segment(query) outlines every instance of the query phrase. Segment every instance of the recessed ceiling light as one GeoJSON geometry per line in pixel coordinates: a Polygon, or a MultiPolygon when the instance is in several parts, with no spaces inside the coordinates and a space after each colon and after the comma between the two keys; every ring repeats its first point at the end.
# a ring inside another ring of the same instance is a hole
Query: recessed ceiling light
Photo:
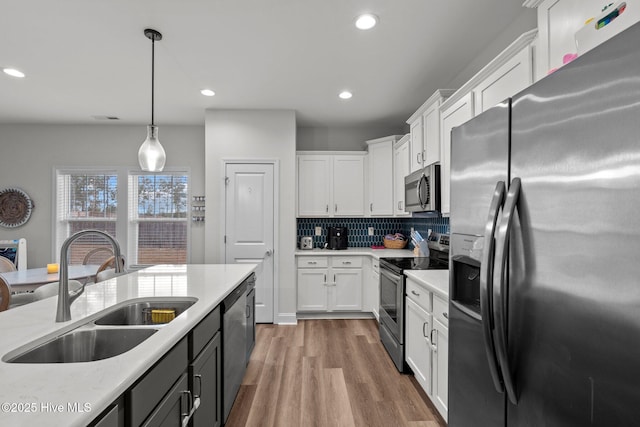
{"type": "Polygon", "coordinates": [[[10,68],[3,68],[4,73],[5,73],[11,76],[19,78],[24,78],[25,76],[26,75],[22,72],[16,69],[10,68]]]}
{"type": "Polygon", "coordinates": [[[342,99],[349,99],[354,95],[349,91],[342,91],[338,96],[342,99]]]}
{"type": "Polygon", "coordinates": [[[367,30],[375,27],[378,21],[378,16],[371,14],[364,14],[357,17],[355,24],[357,28],[363,30],[367,30]]]}
{"type": "Polygon", "coordinates": [[[215,92],[213,90],[207,89],[203,89],[202,91],[201,89],[201,94],[205,96],[209,96],[210,97],[215,95],[215,92]]]}

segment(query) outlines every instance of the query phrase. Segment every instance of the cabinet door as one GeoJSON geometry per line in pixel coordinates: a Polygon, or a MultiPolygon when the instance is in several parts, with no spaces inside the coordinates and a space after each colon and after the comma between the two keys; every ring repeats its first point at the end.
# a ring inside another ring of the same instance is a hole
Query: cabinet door
{"type": "Polygon", "coordinates": [[[410,126],[410,172],[417,171],[423,167],[423,125],[422,116],[413,122],[410,126]]]}
{"type": "Polygon", "coordinates": [[[362,308],[362,269],[334,269],[330,272],[332,281],[330,289],[331,296],[330,297],[331,304],[330,309],[338,311],[360,311],[362,308]]]}
{"type": "Polygon", "coordinates": [[[407,141],[394,147],[394,212],[395,216],[408,216],[411,214],[405,211],[405,189],[404,180],[405,176],[409,175],[409,143],[407,141]]]}
{"type": "Polygon", "coordinates": [[[473,93],[470,92],[449,107],[441,113],[441,187],[441,212],[448,215],[450,211],[450,180],[451,132],[452,128],[459,126],[472,118],[474,114],[473,97],[473,93]]]}
{"type": "Polygon", "coordinates": [[[393,182],[394,178],[393,169],[393,141],[370,144],[368,148],[369,152],[369,214],[373,216],[392,216],[394,212],[393,204],[394,200],[393,193],[393,182]]]}
{"type": "Polygon", "coordinates": [[[298,216],[329,216],[331,202],[330,198],[332,173],[331,168],[331,156],[317,155],[300,155],[298,158],[298,216]]]}
{"type": "Polygon", "coordinates": [[[440,103],[438,101],[423,113],[423,126],[424,166],[426,166],[441,161],[440,148],[440,103]]]}
{"type": "Polygon", "coordinates": [[[191,396],[188,392],[188,379],[186,371],[179,379],[152,413],[142,426],[147,427],[172,427],[184,425],[182,421],[188,418],[191,407],[190,401],[191,396]]]}
{"type": "Polygon", "coordinates": [[[335,155],[333,162],[333,208],[332,214],[335,216],[364,216],[364,196],[365,192],[364,177],[364,156],[335,155]]]}
{"type": "Polygon", "coordinates": [[[297,302],[297,307],[298,311],[326,311],[328,307],[327,302],[327,278],[328,273],[327,269],[298,269],[297,280],[297,287],[298,291],[297,302]]]}
{"type": "Polygon", "coordinates": [[[432,350],[429,336],[432,330],[432,316],[423,309],[415,302],[410,298],[406,298],[406,318],[405,335],[406,361],[413,371],[416,379],[426,393],[430,396],[432,396],[431,372],[432,368],[431,357],[432,350]]]}
{"type": "Polygon", "coordinates": [[[192,427],[200,427],[205,426],[214,427],[218,427],[222,425],[222,399],[221,382],[222,378],[221,353],[221,334],[219,331],[201,353],[197,357],[190,366],[191,388],[194,400],[199,402],[199,406],[193,415],[192,427]]]}
{"type": "Polygon", "coordinates": [[[475,107],[475,113],[479,114],[521,91],[529,86],[533,83],[533,65],[531,47],[528,45],[484,80],[473,90],[475,107]]]}
{"type": "Polygon", "coordinates": [[[444,326],[438,321],[433,320],[434,328],[432,332],[433,348],[433,386],[432,401],[446,422],[448,418],[448,356],[448,328],[444,326]]]}

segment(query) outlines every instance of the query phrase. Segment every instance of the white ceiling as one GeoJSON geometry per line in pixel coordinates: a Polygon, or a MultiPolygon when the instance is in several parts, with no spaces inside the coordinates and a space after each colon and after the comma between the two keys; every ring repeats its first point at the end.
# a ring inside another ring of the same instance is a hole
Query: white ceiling
{"type": "Polygon", "coordinates": [[[438,88],[446,86],[488,44],[496,38],[522,10],[521,1],[508,0],[313,0],[0,0],[0,67],[16,67],[28,75],[22,80],[0,74],[0,123],[99,123],[92,116],[118,116],[121,123],[143,124],[150,121],[151,42],[143,35],[143,28],[151,27],[163,33],[164,39],[156,43],[156,124],[203,124],[205,108],[242,109],[271,108],[296,110],[298,123],[306,126],[400,125],[438,88]],[[356,30],[353,18],[364,11],[379,15],[379,25],[371,31],[356,30]],[[344,102],[336,96],[343,88],[353,91],[353,98],[344,102]],[[212,88],[217,95],[208,99],[198,92],[203,88],[212,88]]]}

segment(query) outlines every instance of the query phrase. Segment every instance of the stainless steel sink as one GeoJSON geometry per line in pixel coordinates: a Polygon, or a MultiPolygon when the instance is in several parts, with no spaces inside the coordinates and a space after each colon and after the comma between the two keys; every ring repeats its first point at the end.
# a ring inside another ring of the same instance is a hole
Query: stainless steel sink
{"type": "Polygon", "coordinates": [[[197,299],[187,299],[189,300],[155,301],[150,300],[135,302],[121,307],[104,315],[95,321],[95,325],[158,325],[169,322],[182,313],[195,303],[197,299]]]}
{"type": "Polygon", "coordinates": [[[127,352],[157,332],[157,329],[147,328],[107,328],[103,329],[74,330],[27,351],[6,361],[10,363],[65,363],[88,362],[109,358],[127,352]]]}

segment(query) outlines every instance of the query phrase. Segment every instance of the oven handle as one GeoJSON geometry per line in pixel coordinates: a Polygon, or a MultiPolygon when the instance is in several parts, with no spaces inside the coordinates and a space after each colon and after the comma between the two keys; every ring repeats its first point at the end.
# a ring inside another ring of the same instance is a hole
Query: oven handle
{"type": "Polygon", "coordinates": [[[484,245],[480,267],[480,303],[481,319],[484,345],[490,373],[495,389],[500,393],[504,392],[504,387],[502,379],[500,375],[498,364],[498,359],[495,346],[495,339],[493,335],[493,308],[491,302],[491,297],[493,290],[494,250],[496,225],[500,210],[505,198],[505,181],[499,181],[496,185],[492,198],[489,209],[487,221],[485,226],[484,245]]]}
{"type": "Polygon", "coordinates": [[[496,241],[496,268],[494,272],[494,279],[499,284],[493,288],[494,323],[496,330],[495,338],[497,354],[501,370],[505,388],[510,401],[516,406],[518,401],[516,392],[514,379],[509,366],[508,356],[506,328],[507,316],[507,282],[505,279],[509,246],[509,240],[514,218],[515,210],[518,204],[521,187],[521,180],[517,177],[512,180],[506,199],[503,211],[503,215],[496,241]]]}
{"type": "Polygon", "coordinates": [[[402,280],[402,276],[399,276],[391,272],[390,272],[383,267],[381,266],[380,270],[380,274],[384,275],[386,277],[390,280],[397,284],[401,284],[402,280]]]}

